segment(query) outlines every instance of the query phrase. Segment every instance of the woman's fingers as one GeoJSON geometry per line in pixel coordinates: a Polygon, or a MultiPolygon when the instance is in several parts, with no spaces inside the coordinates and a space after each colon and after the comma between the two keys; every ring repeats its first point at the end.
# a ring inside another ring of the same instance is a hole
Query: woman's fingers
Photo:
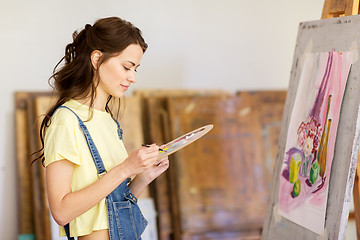
{"type": "Polygon", "coordinates": [[[169,160],[167,160],[169,159],[165,160],[159,163],[158,166],[164,167],[164,169],[167,169],[169,166],[169,160]]]}
{"type": "Polygon", "coordinates": [[[168,162],[168,157],[164,157],[166,158],[163,158],[159,160],[157,160],[154,164],[155,166],[159,166],[167,162],[168,162]]]}
{"type": "Polygon", "coordinates": [[[143,145],[143,147],[138,149],[131,158],[135,157],[133,161],[134,165],[137,161],[137,167],[139,171],[143,171],[159,164],[164,158],[160,160],[158,159],[159,155],[159,146],[155,144],[150,144],[152,145],[143,145]]]}
{"type": "Polygon", "coordinates": [[[150,144],[152,145],[144,145],[143,150],[147,153],[151,153],[160,151],[159,150],[159,146],[155,144],[150,144]]]}
{"type": "Polygon", "coordinates": [[[155,144],[151,144],[153,145],[148,145],[147,149],[144,149],[144,153],[142,161],[148,166],[155,165],[158,161],[159,150],[159,146],[155,144]]]}

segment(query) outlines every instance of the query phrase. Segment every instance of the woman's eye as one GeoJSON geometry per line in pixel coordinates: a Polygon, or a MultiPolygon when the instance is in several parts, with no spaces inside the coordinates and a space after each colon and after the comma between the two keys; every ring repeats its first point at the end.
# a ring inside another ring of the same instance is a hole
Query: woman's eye
{"type": "MultiPolygon", "coordinates": [[[[125,66],[122,67],[127,71],[130,71],[132,69],[125,66]]],[[[137,72],[137,68],[136,69],[135,67],[134,72],[137,72]]]]}

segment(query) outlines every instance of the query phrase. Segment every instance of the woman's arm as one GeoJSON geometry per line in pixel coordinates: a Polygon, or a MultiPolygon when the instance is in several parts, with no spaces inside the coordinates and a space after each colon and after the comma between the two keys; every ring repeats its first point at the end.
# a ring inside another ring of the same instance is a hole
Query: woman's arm
{"type": "MultiPolygon", "coordinates": [[[[158,156],[158,146],[153,145],[149,148],[141,148],[133,153],[122,163],[113,168],[97,181],[90,185],[76,192],[71,192],[71,181],[73,172],[74,164],[67,160],[66,159],[54,162],[48,165],[46,169],[46,184],[50,210],[56,222],[60,225],[65,225],[78,216],[82,214],[94,206],[109,194],[128,177],[145,172],[154,166],[158,156]]],[[[138,192],[139,186],[133,189],[138,192]]]]}

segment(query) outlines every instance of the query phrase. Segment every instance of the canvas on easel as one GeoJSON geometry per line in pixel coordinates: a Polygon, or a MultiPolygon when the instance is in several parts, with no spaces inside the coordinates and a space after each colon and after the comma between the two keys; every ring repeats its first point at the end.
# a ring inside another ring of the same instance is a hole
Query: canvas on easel
{"type": "Polygon", "coordinates": [[[340,239],[344,238],[348,215],[359,147],[360,130],[359,115],[360,91],[356,90],[360,84],[359,74],[358,47],[360,43],[360,33],[356,30],[360,25],[359,15],[300,23],[285,109],[272,187],[270,203],[263,229],[262,239],[340,239]]]}
{"type": "Polygon", "coordinates": [[[352,60],[352,52],[322,52],[306,54],[306,59],[301,74],[287,132],[284,159],[280,176],[279,197],[279,209],[282,216],[316,233],[321,234],[324,228],[330,170],[333,156],[342,100],[352,60]]]}

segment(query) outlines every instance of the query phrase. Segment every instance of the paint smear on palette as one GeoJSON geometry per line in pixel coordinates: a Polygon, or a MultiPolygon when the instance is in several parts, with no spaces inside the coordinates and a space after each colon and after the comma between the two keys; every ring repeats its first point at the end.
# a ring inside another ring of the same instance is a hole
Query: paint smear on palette
{"type": "Polygon", "coordinates": [[[324,229],[325,217],[331,166],[333,158],[337,129],[344,92],[350,69],[352,58],[352,52],[319,52],[317,53],[308,53],[301,74],[294,104],[289,124],[285,148],[285,152],[279,184],[279,211],[282,216],[318,234],[322,233],[324,229]]]}

